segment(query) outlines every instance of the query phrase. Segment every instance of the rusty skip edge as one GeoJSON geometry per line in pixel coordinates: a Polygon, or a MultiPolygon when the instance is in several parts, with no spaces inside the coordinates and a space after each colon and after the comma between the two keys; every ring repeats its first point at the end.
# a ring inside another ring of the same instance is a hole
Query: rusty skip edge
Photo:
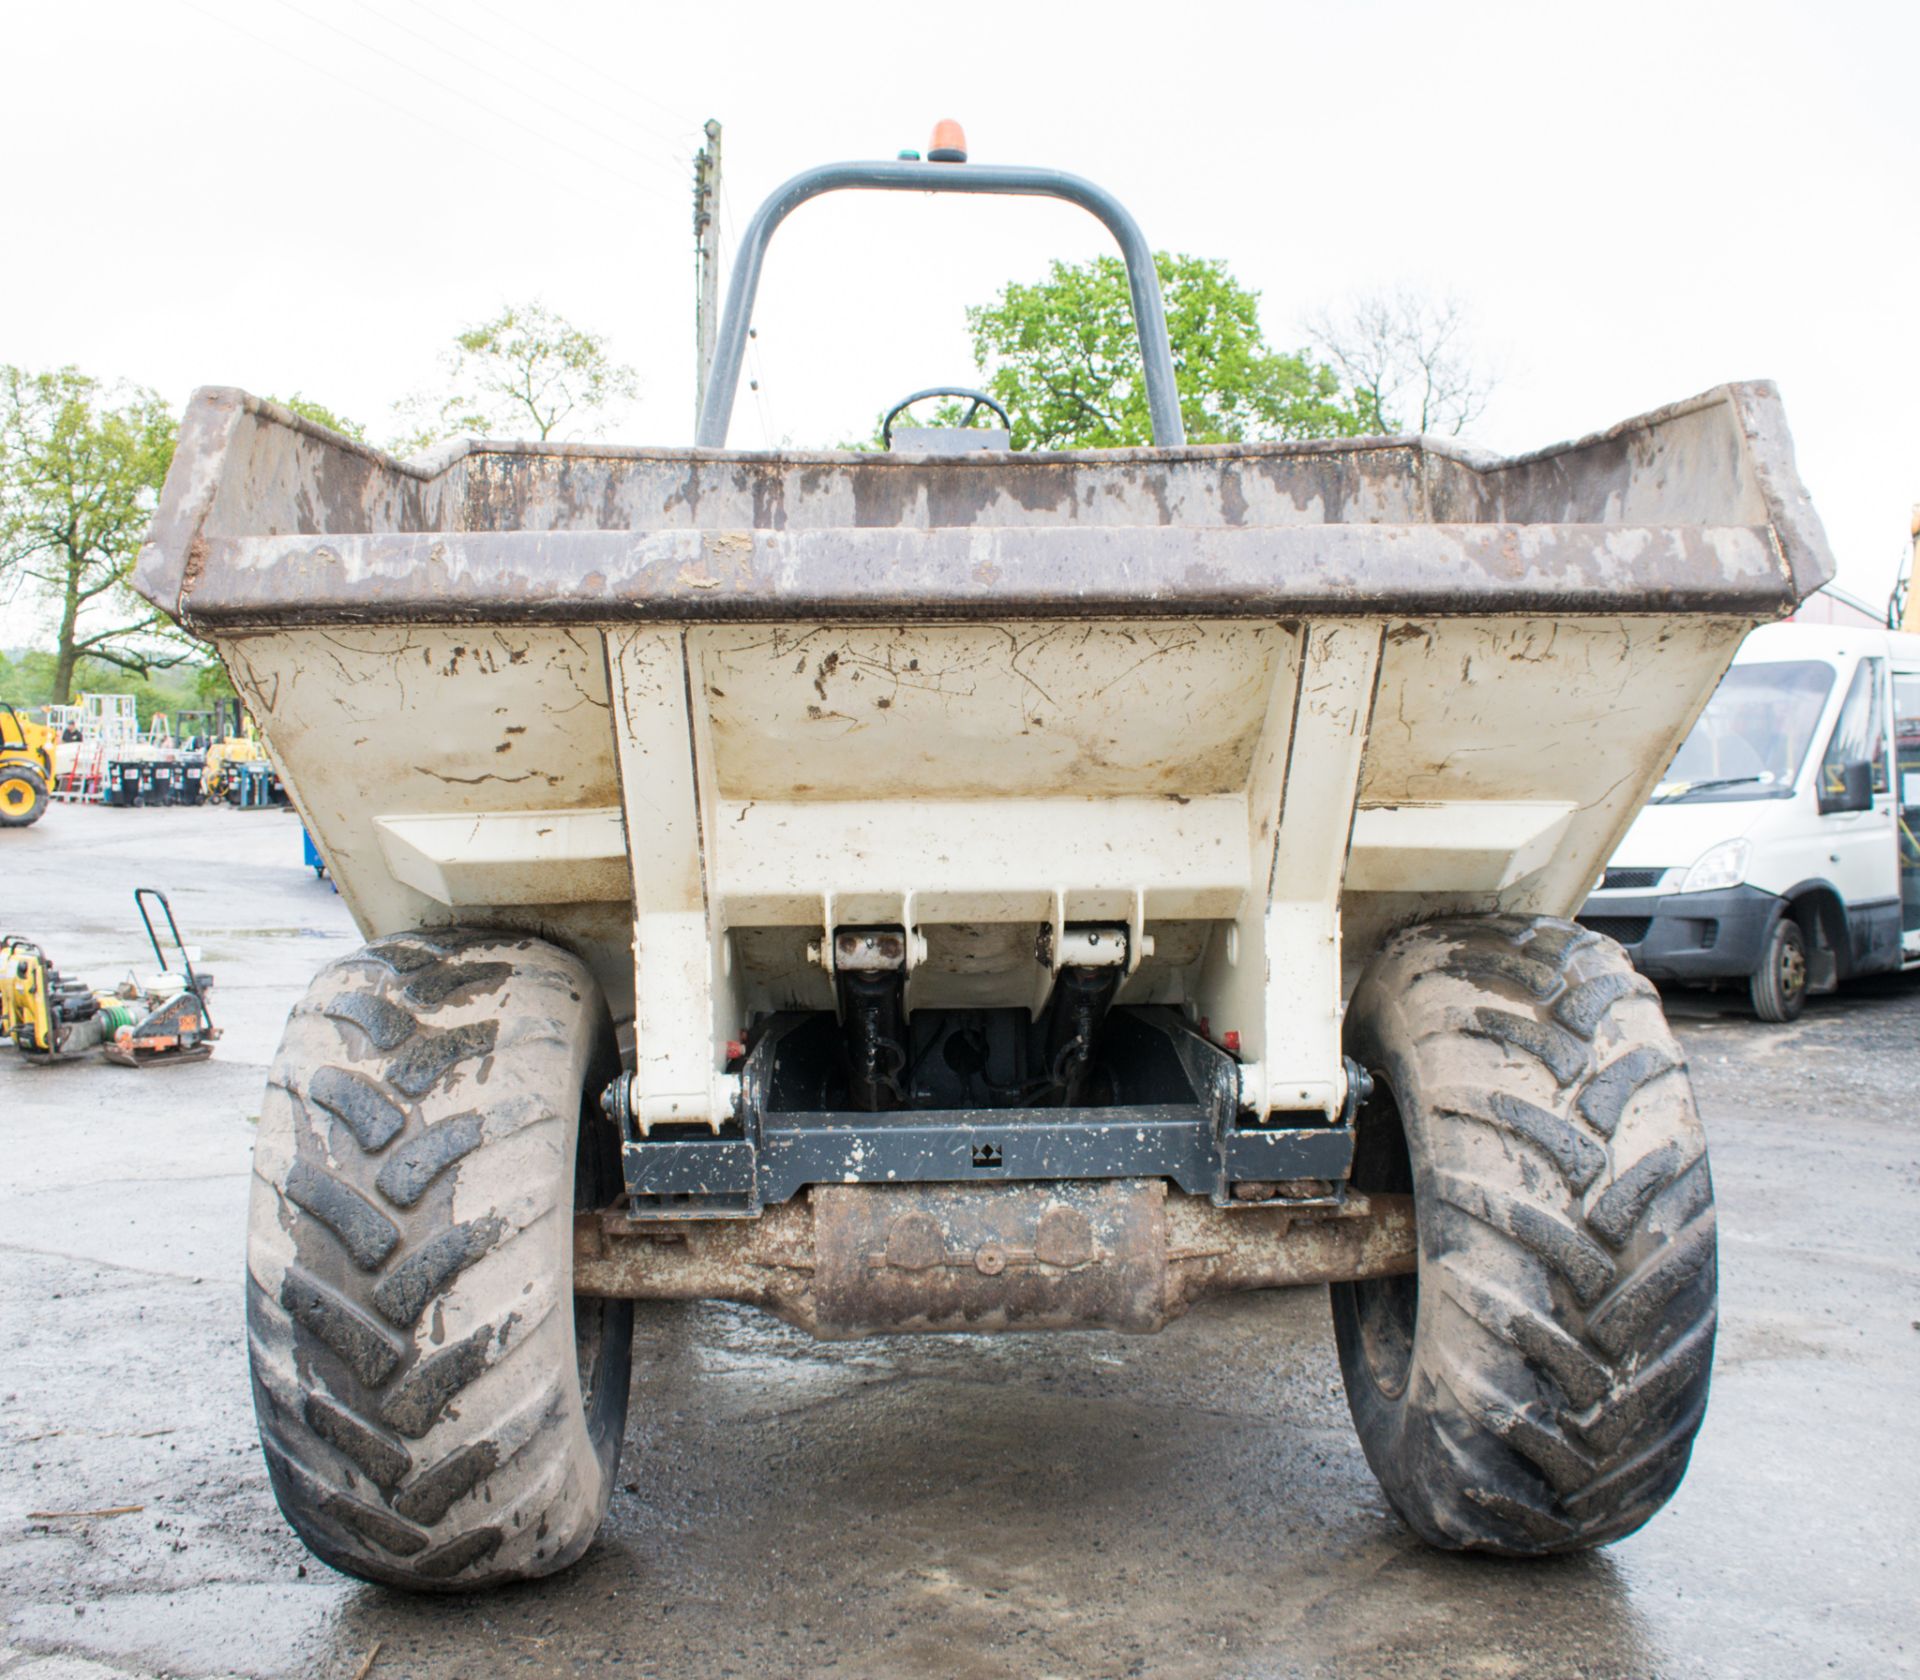
{"type": "Polygon", "coordinates": [[[582,624],[654,620],[733,621],[1177,614],[1227,617],[1353,614],[1725,613],[1770,618],[1792,610],[1798,595],[1766,528],[1478,525],[1192,528],[813,529],[766,531],[443,533],[226,539],[206,544],[206,564],[189,599],[188,624],[214,630],[321,624],[441,621],[582,624]]]}
{"type": "Polygon", "coordinates": [[[932,464],[913,457],[457,442],[418,462],[399,462],[241,391],[212,388],[195,393],[134,585],[144,597],[193,628],[236,630],[308,622],[775,618],[801,615],[993,617],[1007,612],[1261,614],[1297,610],[1728,612],[1775,617],[1833,576],[1832,554],[1798,475],[1777,391],[1753,382],[1723,386],[1574,442],[1503,460],[1442,439],[1407,437],[968,458],[932,464]],[[1687,460],[1660,465],[1661,440],[1705,419],[1717,429],[1687,460]],[[994,528],[994,508],[1026,509],[1011,527],[994,528]]]}
{"type": "Polygon", "coordinates": [[[1294,1211],[1277,1204],[1222,1209],[1151,1180],[1075,1184],[971,1186],[819,1186],[752,1219],[644,1224],[617,1207],[575,1215],[574,1286],[576,1295],[659,1299],[723,1299],[760,1307],[826,1341],[885,1334],[1091,1329],[1151,1334],[1206,1297],[1243,1290],[1377,1278],[1412,1272],[1418,1257],[1412,1197],[1350,1193],[1341,1207],[1294,1211]]]}

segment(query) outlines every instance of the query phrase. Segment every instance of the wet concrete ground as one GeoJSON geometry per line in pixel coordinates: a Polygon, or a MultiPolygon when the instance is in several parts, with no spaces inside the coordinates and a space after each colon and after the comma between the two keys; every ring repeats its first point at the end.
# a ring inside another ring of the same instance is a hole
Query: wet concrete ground
{"type": "Polygon", "coordinates": [[[309,1559],[279,1519],[254,1442],[240,1317],[244,1205],[252,1120],[281,1019],[315,967],[356,942],[340,902],[300,866],[298,825],[284,813],[54,809],[35,829],[0,835],[0,925],[37,934],[72,971],[104,983],[138,956],[131,887],[163,885],[214,970],[225,1041],[211,1064],[139,1073],[98,1064],[32,1069],[0,1051],[0,1680],[107,1680],[127,1674],[352,1676],[377,1641],[373,1676],[1188,1676],[1889,1676],[1920,1670],[1920,983],[1890,984],[1820,1003],[1794,1028],[1768,1029],[1695,998],[1674,1001],[1712,1139],[1721,1213],[1723,1316],[1712,1403],[1687,1482],[1647,1530],[1602,1553],[1531,1566],[1439,1556],[1414,1543],[1385,1506],[1352,1439],[1321,1290],[1280,1292],[1210,1305],[1156,1338],[899,1339],[827,1348],[742,1309],[643,1308],[622,1487],[597,1548],[562,1578],[484,1598],[417,1600],[345,1580],[309,1559]],[[123,1516],[32,1516],[128,1506],[123,1516]]]}

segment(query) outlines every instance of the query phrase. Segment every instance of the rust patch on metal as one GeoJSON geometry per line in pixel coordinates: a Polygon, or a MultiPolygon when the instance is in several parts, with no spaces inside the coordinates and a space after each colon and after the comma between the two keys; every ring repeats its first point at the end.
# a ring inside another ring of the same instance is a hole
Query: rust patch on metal
{"type": "Polygon", "coordinates": [[[961,1332],[1095,1327],[1141,1332],[1165,1322],[1163,1186],[1126,1180],[1112,1183],[999,1186],[826,1187],[813,1191],[817,1268],[814,1279],[815,1335],[834,1339],[903,1331],[961,1332]]]}
{"type": "Polygon", "coordinates": [[[1223,1209],[1154,1181],[1007,1185],[823,1186],[752,1219],[645,1224],[612,1209],[575,1216],[575,1293],[590,1296],[671,1299],[720,1298],[762,1307],[826,1340],[908,1332],[956,1333],[1093,1328],[1142,1333],[1158,1330],[1202,1298],[1241,1290],[1381,1277],[1415,1269],[1417,1248],[1411,1197],[1350,1195],[1340,1208],[1304,1210],[1279,1204],[1223,1209]]]}

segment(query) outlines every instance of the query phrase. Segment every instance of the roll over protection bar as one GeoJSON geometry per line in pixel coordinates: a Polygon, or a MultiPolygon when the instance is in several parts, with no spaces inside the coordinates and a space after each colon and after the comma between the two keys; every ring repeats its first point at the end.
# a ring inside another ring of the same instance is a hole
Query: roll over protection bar
{"type": "Polygon", "coordinates": [[[763,259],[772,234],[790,212],[811,198],[839,190],[917,191],[1054,197],[1081,206],[1102,222],[1116,238],[1127,267],[1132,306],[1141,347],[1155,447],[1178,447],[1185,437],[1159,281],[1150,246],[1128,210],[1108,191],[1076,175],[1040,167],[881,160],[827,164],[797,174],[768,196],[748,224],[739,247],[695,439],[697,447],[724,448],[742,365],[763,259]]]}

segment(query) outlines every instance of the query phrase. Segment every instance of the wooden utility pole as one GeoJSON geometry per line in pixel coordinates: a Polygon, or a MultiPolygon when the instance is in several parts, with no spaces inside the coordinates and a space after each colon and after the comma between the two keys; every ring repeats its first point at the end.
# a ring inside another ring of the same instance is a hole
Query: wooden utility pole
{"type": "Polygon", "coordinates": [[[707,144],[696,154],[693,202],[693,224],[696,241],[696,328],[697,350],[696,389],[696,420],[703,409],[712,366],[718,322],[719,234],[722,124],[711,118],[703,126],[707,144]]]}

